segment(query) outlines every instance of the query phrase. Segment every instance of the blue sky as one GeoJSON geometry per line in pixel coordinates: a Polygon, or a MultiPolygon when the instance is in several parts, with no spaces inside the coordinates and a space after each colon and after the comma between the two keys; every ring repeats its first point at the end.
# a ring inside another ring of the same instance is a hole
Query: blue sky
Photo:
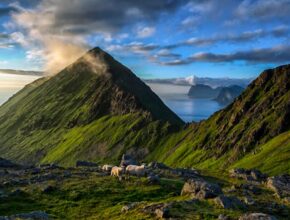
{"type": "Polygon", "coordinates": [[[62,67],[79,56],[88,48],[99,46],[110,53],[130,68],[139,76],[143,78],[170,78],[194,75],[202,77],[221,77],[244,78],[256,77],[262,70],[290,62],[290,46],[289,42],[290,30],[290,0],[182,0],[150,0],[146,1],[136,0],[23,0],[16,1],[4,0],[0,4],[0,68],[44,70],[49,71],[52,66],[62,67]],[[66,57],[71,59],[58,62],[66,57]]]}

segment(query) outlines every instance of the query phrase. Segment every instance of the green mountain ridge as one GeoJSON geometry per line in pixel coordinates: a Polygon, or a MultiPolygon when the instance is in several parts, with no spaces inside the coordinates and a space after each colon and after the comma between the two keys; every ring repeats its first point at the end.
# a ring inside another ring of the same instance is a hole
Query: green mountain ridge
{"type": "Polygon", "coordinates": [[[95,48],[73,64],[49,79],[41,79],[27,86],[8,101],[0,107],[0,154],[4,157],[22,163],[38,163],[55,162],[65,165],[73,165],[75,161],[83,159],[99,162],[117,162],[124,152],[133,154],[137,159],[145,161],[158,160],[172,166],[193,167],[204,169],[225,169],[237,166],[260,168],[269,173],[290,172],[290,168],[287,164],[290,158],[289,147],[290,110],[290,64],[265,71],[231,104],[226,108],[216,113],[207,120],[184,126],[182,121],[164,105],[160,99],[139,79],[127,68],[99,48],[95,48]],[[271,155],[271,159],[261,162],[252,163],[265,155],[271,155]],[[274,168],[270,168],[272,161],[281,161],[274,168]]]}

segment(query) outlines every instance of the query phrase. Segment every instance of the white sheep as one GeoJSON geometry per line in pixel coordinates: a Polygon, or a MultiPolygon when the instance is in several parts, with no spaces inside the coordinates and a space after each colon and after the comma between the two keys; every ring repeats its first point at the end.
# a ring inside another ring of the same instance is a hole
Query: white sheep
{"type": "Polygon", "coordinates": [[[115,176],[119,177],[123,175],[122,174],[124,173],[124,167],[122,167],[114,166],[111,170],[111,176],[115,176]]]}
{"type": "Polygon", "coordinates": [[[129,175],[134,175],[140,177],[142,177],[146,175],[146,170],[145,165],[138,166],[136,165],[128,165],[126,168],[126,174],[129,175]]]}
{"type": "Polygon", "coordinates": [[[111,172],[111,171],[113,167],[113,165],[103,165],[102,170],[105,172],[111,172]]]}

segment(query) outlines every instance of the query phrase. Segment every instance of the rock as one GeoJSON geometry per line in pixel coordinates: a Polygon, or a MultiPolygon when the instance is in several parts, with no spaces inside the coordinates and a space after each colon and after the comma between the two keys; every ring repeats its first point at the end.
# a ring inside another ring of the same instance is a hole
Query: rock
{"type": "Polygon", "coordinates": [[[133,158],[133,157],[129,155],[123,154],[122,159],[120,165],[120,167],[125,167],[129,165],[138,165],[137,161],[134,159],[133,158]]]}
{"type": "Polygon", "coordinates": [[[255,185],[246,183],[247,184],[242,184],[238,187],[243,190],[244,194],[248,194],[251,193],[255,195],[257,195],[261,193],[261,188],[260,188],[255,185]]]}
{"type": "Polygon", "coordinates": [[[267,187],[275,191],[280,198],[289,197],[290,195],[290,175],[286,174],[278,176],[270,177],[267,180],[267,187]]]}
{"type": "Polygon", "coordinates": [[[54,163],[49,163],[51,164],[40,164],[39,167],[40,168],[45,170],[56,169],[60,168],[58,165],[54,163]]]}
{"type": "Polygon", "coordinates": [[[244,199],[245,204],[250,205],[254,205],[255,203],[255,202],[252,197],[248,196],[247,195],[244,199]]]}
{"type": "Polygon", "coordinates": [[[76,167],[98,167],[98,164],[93,162],[85,161],[80,161],[80,160],[76,162],[76,167]]]}
{"type": "Polygon", "coordinates": [[[161,219],[168,218],[170,217],[169,210],[168,208],[164,207],[163,208],[159,208],[155,210],[155,213],[156,217],[161,219]]]}
{"type": "Polygon", "coordinates": [[[54,191],[55,189],[56,191],[56,187],[50,185],[45,187],[42,189],[43,194],[44,193],[50,193],[54,191]]]}
{"type": "Polygon", "coordinates": [[[21,166],[17,164],[3,158],[0,158],[0,167],[3,168],[17,168],[21,166]]]}
{"type": "Polygon", "coordinates": [[[42,211],[36,211],[29,213],[25,213],[19,214],[8,216],[0,216],[0,220],[48,220],[50,219],[48,214],[42,211]]]}
{"type": "Polygon", "coordinates": [[[251,171],[250,174],[255,181],[262,181],[266,180],[267,176],[268,175],[264,174],[258,170],[254,170],[256,169],[252,170],[249,171],[251,171]]]}
{"type": "Polygon", "coordinates": [[[230,217],[226,216],[222,214],[221,214],[218,216],[218,220],[230,220],[230,217]]]}
{"type": "Polygon", "coordinates": [[[240,209],[245,207],[245,206],[238,198],[234,196],[229,196],[221,195],[216,198],[215,199],[216,204],[225,209],[240,209]]]}
{"type": "Polygon", "coordinates": [[[160,179],[158,175],[152,174],[148,176],[147,179],[148,183],[151,184],[159,184],[160,183],[160,179]]]}
{"type": "Polygon", "coordinates": [[[246,214],[240,217],[239,220],[276,220],[278,219],[273,216],[267,215],[269,214],[259,213],[249,213],[251,214],[246,214]]]}
{"type": "Polygon", "coordinates": [[[127,212],[133,209],[141,203],[138,202],[133,202],[135,203],[131,203],[122,207],[121,212],[127,212]]]}
{"type": "Polygon", "coordinates": [[[171,169],[169,167],[162,163],[161,163],[154,161],[155,162],[150,162],[148,165],[149,168],[156,169],[171,169]]]}
{"type": "Polygon", "coordinates": [[[8,195],[13,196],[19,196],[25,193],[25,192],[20,189],[15,189],[17,190],[14,190],[8,195]]]}
{"type": "Polygon", "coordinates": [[[267,177],[267,175],[262,173],[258,170],[252,169],[254,170],[249,170],[241,168],[236,168],[231,170],[230,171],[230,176],[236,178],[243,179],[247,181],[256,181],[258,182],[265,181],[267,177]]]}
{"type": "Polygon", "coordinates": [[[196,197],[201,199],[214,198],[218,196],[220,194],[222,194],[222,191],[220,186],[216,184],[207,182],[205,180],[199,179],[189,179],[184,185],[182,190],[181,195],[188,195],[196,197]]]}

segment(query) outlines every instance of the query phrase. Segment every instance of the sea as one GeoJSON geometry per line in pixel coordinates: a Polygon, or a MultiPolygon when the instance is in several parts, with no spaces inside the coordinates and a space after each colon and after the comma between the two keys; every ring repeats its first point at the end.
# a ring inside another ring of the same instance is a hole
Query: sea
{"type": "Polygon", "coordinates": [[[209,99],[195,99],[189,98],[187,94],[191,86],[156,83],[148,83],[147,85],[160,97],[163,102],[185,122],[191,122],[193,121],[198,122],[205,119],[209,118],[212,114],[226,106],[221,105],[217,102],[213,100],[209,99]]]}
{"type": "MultiPolygon", "coordinates": [[[[193,121],[198,122],[202,120],[206,119],[215,112],[223,108],[223,106],[212,100],[208,99],[192,99],[187,96],[190,86],[158,83],[146,83],[161,99],[165,104],[183,120],[186,122],[191,122],[193,121]]],[[[7,101],[10,97],[21,89],[27,84],[37,79],[37,76],[31,76],[8,74],[4,74],[0,73],[0,105],[7,101]]]]}

